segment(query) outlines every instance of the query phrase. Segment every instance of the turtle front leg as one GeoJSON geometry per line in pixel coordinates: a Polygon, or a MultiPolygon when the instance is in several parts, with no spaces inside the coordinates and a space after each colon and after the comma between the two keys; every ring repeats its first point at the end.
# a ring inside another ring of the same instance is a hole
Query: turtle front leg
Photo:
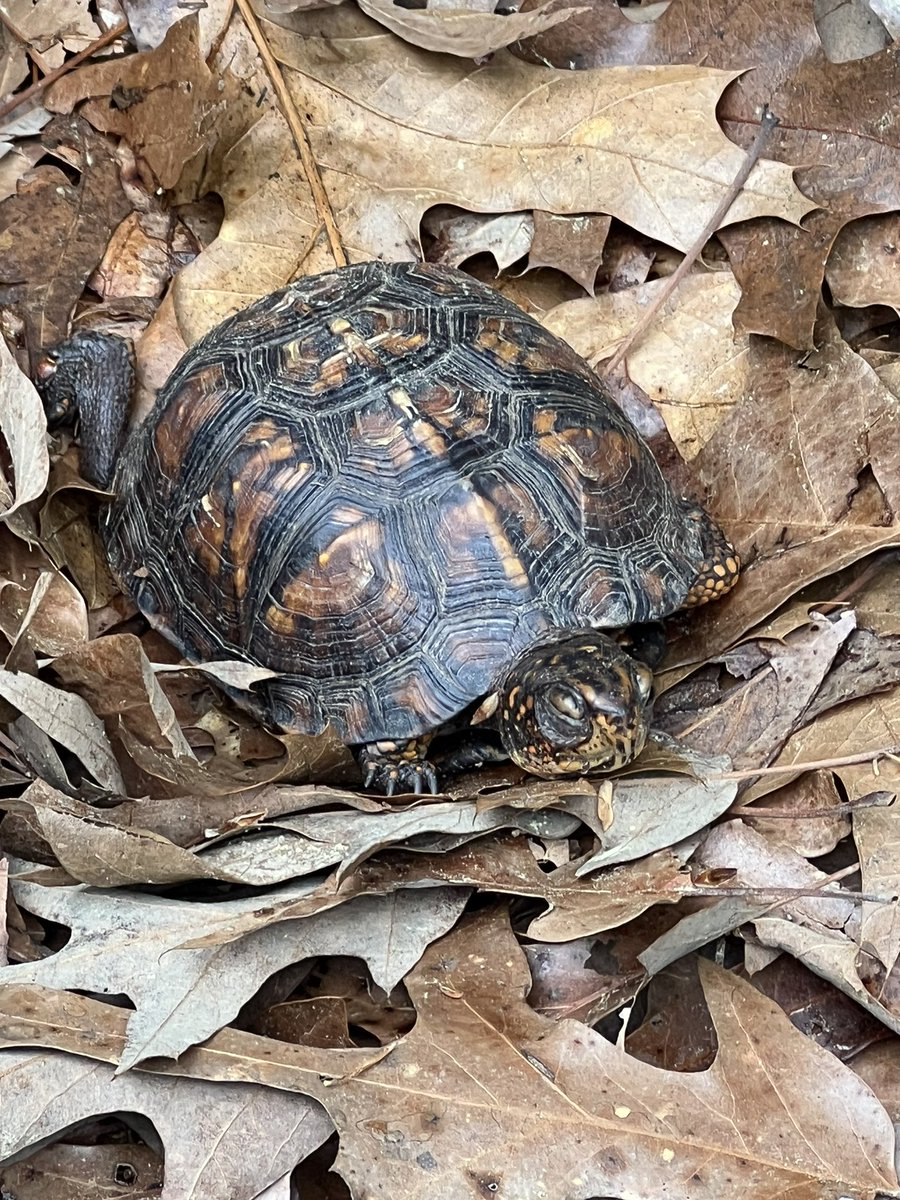
{"type": "Polygon", "coordinates": [[[437,773],[426,757],[433,735],[427,734],[412,739],[402,740],[384,740],[365,744],[357,750],[357,758],[364,775],[364,786],[384,792],[389,797],[397,793],[432,794],[438,791],[437,773]]]}

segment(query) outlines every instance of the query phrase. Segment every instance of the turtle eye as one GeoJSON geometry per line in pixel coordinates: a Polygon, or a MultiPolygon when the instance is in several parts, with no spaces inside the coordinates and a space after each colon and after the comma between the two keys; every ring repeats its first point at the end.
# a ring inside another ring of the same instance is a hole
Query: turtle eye
{"type": "Polygon", "coordinates": [[[643,663],[637,662],[635,668],[635,675],[637,684],[638,692],[642,701],[645,702],[649,699],[653,685],[653,673],[651,669],[643,663]]]}
{"type": "Polygon", "coordinates": [[[586,708],[583,696],[576,689],[557,685],[549,689],[547,698],[552,706],[560,715],[574,721],[583,720],[586,714],[586,708]]]}

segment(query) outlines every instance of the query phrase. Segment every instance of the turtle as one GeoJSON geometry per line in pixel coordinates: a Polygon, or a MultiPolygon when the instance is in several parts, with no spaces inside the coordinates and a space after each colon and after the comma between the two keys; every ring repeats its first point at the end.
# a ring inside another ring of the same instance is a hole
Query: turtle
{"type": "Polygon", "coordinates": [[[51,419],[78,414],[81,474],[111,496],[99,523],[112,571],[141,612],[192,663],[228,659],[267,668],[275,674],[234,697],[273,729],[315,735],[329,725],[356,751],[368,786],[384,791],[435,791],[438,783],[429,748],[434,735],[458,722],[491,720],[503,755],[542,779],[609,771],[630,762],[645,744],[652,711],[653,669],[622,644],[619,632],[725,595],[738,578],[740,563],[734,548],[701,505],[672,491],[650,449],[594,371],[570,346],[493,288],[458,269],[426,263],[369,261],[301,278],[222,321],[184,353],[143,422],[125,433],[133,370],[125,341],[115,335],[83,330],[46,355],[38,372],[51,419]]]}

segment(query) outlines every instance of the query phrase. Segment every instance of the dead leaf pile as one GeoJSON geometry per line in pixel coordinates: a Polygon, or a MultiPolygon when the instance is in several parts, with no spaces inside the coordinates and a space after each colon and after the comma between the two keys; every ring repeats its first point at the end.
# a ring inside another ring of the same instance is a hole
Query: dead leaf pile
{"type": "Polygon", "coordinates": [[[326,0],[213,0],[194,13],[169,0],[8,0],[0,14],[0,645],[0,1190],[21,1200],[353,1197],[694,1200],[900,1196],[894,1135],[900,1114],[900,575],[900,17],[891,1],[671,0],[667,3],[326,0]],[[185,349],[223,318],[298,276],[370,258],[452,263],[495,285],[605,373],[615,398],[647,438],[677,490],[704,503],[739,547],[744,575],[729,599],[669,622],[650,745],[616,777],[542,781],[501,765],[446,778],[446,795],[387,798],[364,792],[354,756],[333,736],[277,736],[227,699],[267,674],[230,661],[188,666],[134,609],[109,571],[96,525],[103,498],[78,476],[77,430],[49,434],[34,384],[42,354],[76,327],[118,331],[135,346],[137,422],[185,349]],[[740,187],[733,185],[769,109],[778,122],[740,187]]]}

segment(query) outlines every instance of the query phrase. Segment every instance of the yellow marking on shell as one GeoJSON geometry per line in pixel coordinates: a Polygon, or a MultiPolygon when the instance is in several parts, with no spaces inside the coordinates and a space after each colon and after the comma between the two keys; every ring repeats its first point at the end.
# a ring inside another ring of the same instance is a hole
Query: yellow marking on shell
{"type": "Polygon", "coordinates": [[[537,412],[534,419],[533,426],[536,434],[541,435],[546,435],[554,432],[557,416],[557,412],[553,409],[542,409],[537,412]]]}
{"type": "Polygon", "coordinates": [[[726,574],[726,567],[721,563],[716,563],[713,569],[716,576],[720,578],[724,578],[726,574]]]}
{"type": "Polygon", "coordinates": [[[735,557],[729,556],[725,561],[726,569],[732,574],[737,574],[739,571],[739,563],[735,557]]]}
{"type": "Polygon", "coordinates": [[[349,353],[359,361],[371,366],[380,366],[380,360],[366,339],[354,330],[348,321],[343,318],[339,318],[330,324],[330,331],[339,336],[346,346],[349,353]]]}
{"type": "Polygon", "coordinates": [[[358,609],[375,574],[373,558],[377,559],[382,548],[380,528],[376,522],[371,521],[358,524],[337,534],[327,546],[323,547],[313,562],[287,583],[282,594],[282,600],[286,609],[313,618],[331,617],[358,609]]]}
{"type": "Polygon", "coordinates": [[[239,479],[234,479],[232,482],[232,492],[235,496],[241,491],[242,485],[242,481],[239,479]]]}
{"type": "Polygon", "coordinates": [[[353,356],[351,352],[343,351],[326,358],[319,364],[317,377],[312,385],[312,390],[316,393],[327,390],[344,382],[347,376],[351,360],[353,356]]]}
{"type": "Polygon", "coordinates": [[[292,635],[295,631],[293,614],[276,604],[271,604],[266,611],[265,624],[273,631],[286,635],[292,635]]]}
{"type": "Polygon", "coordinates": [[[515,704],[517,698],[521,691],[521,685],[515,685],[510,691],[508,695],[508,703],[510,707],[515,704]]]}
{"type": "Polygon", "coordinates": [[[221,526],[221,522],[215,517],[213,504],[211,494],[207,492],[201,499],[201,506],[206,513],[210,516],[213,523],[217,528],[221,526]]]}
{"type": "Polygon", "coordinates": [[[427,335],[424,331],[406,334],[394,329],[389,329],[370,338],[370,343],[382,345],[392,354],[398,357],[418,350],[426,343],[427,335]]]}
{"type": "MultiPolygon", "coordinates": [[[[410,394],[403,387],[395,387],[389,393],[390,401],[407,417],[411,418],[415,416],[416,412],[416,406],[410,394]]],[[[424,421],[419,423],[424,425],[424,421]]]]}

